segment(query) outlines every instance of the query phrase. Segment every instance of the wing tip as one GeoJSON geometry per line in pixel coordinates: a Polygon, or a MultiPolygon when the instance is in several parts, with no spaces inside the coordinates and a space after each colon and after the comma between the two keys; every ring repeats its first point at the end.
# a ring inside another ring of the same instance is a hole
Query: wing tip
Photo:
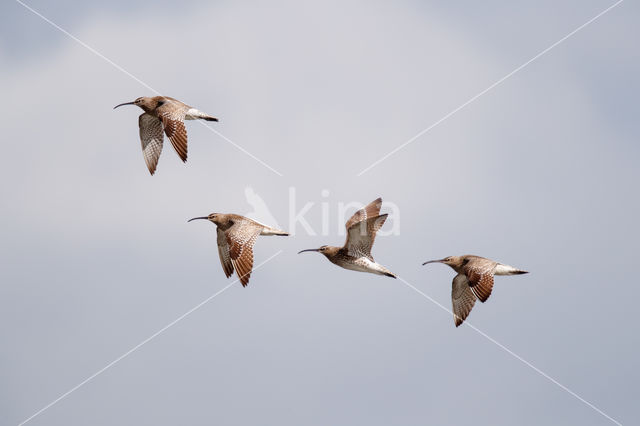
{"type": "Polygon", "coordinates": [[[243,287],[247,287],[249,282],[250,276],[251,273],[249,272],[240,277],[240,281],[243,287]]]}
{"type": "Polygon", "coordinates": [[[465,316],[464,318],[456,314],[454,314],[454,321],[456,328],[463,324],[466,318],[465,316]]]}

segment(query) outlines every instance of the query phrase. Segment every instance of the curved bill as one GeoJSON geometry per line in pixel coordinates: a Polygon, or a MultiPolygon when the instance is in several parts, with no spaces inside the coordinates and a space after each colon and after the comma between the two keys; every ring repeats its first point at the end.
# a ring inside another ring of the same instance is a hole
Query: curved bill
{"type": "Polygon", "coordinates": [[[208,217],[195,217],[187,221],[190,222],[194,220],[198,220],[201,219],[208,220],[208,217]]]}
{"type": "Polygon", "coordinates": [[[134,102],[125,102],[127,103],[122,103],[118,105],[117,105],[112,109],[115,109],[121,106],[126,105],[133,105],[136,103],[134,102]]]}
{"type": "Polygon", "coordinates": [[[442,263],[442,260],[433,260],[425,262],[422,264],[423,266],[430,263],[442,263]]]}
{"type": "Polygon", "coordinates": [[[297,253],[299,254],[305,252],[309,252],[314,251],[312,252],[317,252],[320,250],[318,249],[304,249],[306,250],[301,250],[301,251],[297,253]]]}

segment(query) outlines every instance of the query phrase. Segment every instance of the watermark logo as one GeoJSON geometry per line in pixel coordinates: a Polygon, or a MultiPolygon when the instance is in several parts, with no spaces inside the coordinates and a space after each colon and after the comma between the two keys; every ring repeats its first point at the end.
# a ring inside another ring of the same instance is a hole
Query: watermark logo
{"type": "MultiPolygon", "coordinates": [[[[346,235],[345,222],[357,211],[373,200],[364,201],[355,201],[332,203],[326,200],[330,194],[329,190],[322,190],[320,194],[324,201],[300,200],[295,187],[289,187],[288,192],[288,218],[286,230],[293,235],[302,232],[310,236],[324,236],[337,235],[342,236],[346,235]],[[312,220],[306,216],[316,215],[320,214],[320,221],[312,220]]],[[[251,187],[245,187],[245,197],[252,210],[245,215],[263,224],[282,229],[275,217],[271,212],[266,201],[251,187]]],[[[394,202],[383,201],[380,214],[389,214],[385,224],[376,234],[380,236],[399,235],[400,231],[400,210],[394,202]]]]}
{"type": "Polygon", "coordinates": [[[275,218],[272,214],[263,198],[258,195],[251,187],[245,187],[245,198],[253,210],[244,215],[266,225],[277,228],[281,228],[275,218]]]}

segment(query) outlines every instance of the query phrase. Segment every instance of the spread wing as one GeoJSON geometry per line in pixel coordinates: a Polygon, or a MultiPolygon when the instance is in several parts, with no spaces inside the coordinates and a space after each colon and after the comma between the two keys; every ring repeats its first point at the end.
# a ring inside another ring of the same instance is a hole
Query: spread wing
{"type": "Polygon", "coordinates": [[[150,114],[144,113],[139,116],[139,130],[142,147],[143,157],[152,176],[155,172],[159,157],[161,153],[163,145],[163,126],[161,120],[150,114]]]}
{"type": "Polygon", "coordinates": [[[186,162],[187,158],[187,133],[184,121],[186,113],[190,107],[177,101],[167,100],[165,103],[157,108],[157,113],[162,121],[166,135],[170,140],[175,150],[183,162],[186,162]]]}
{"type": "Polygon", "coordinates": [[[488,259],[480,258],[470,260],[464,267],[464,272],[466,275],[470,284],[471,290],[481,302],[485,302],[491,294],[494,282],[494,278],[493,273],[496,263],[488,259]]]}
{"type": "Polygon", "coordinates": [[[371,251],[375,238],[377,232],[382,226],[386,220],[388,214],[384,214],[376,217],[371,217],[357,223],[354,223],[351,227],[347,229],[347,239],[345,245],[350,255],[357,257],[367,257],[370,261],[375,261],[371,255],[371,251]]]}
{"type": "Polygon", "coordinates": [[[253,246],[257,238],[261,231],[261,227],[253,225],[246,221],[235,222],[225,233],[226,238],[229,249],[229,254],[231,262],[237,273],[239,279],[243,286],[247,286],[252,271],[253,261],[253,246]]]}
{"type": "Polygon", "coordinates": [[[363,208],[354,213],[352,217],[346,222],[346,229],[349,230],[353,225],[369,218],[379,216],[380,211],[382,203],[381,197],[376,199],[367,205],[363,208]]]}
{"type": "Polygon", "coordinates": [[[233,274],[234,270],[230,255],[230,251],[228,243],[224,232],[217,228],[217,242],[219,255],[223,270],[227,278],[228,278],[233,274]]]}
{"type": "Polygon", "coordinates": [[[470,287],[467,277],[463,274],[459,274],[454,277],[452,285],[452,303],[455,325],[457,327],[463,323],[471,311],[475,303],[476,298],[470,287]]]}

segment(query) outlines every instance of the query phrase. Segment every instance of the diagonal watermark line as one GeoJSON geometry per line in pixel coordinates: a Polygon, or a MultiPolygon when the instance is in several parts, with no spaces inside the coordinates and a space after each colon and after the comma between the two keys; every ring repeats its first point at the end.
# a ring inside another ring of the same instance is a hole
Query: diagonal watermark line
{"type": "MultiPolygon", "coordinates": [[[[240,280],[238,278],[180,316],[120,356],[72,388],[20,423],[18,426],[24,425],[74,392],[131,354],[191,314],[231,287],[240,280]]],[[[256,270],[283,252],[282,249],[252,269],[256,270]]]]}
{"type": "Polygon", "coordinates": [[[20,0],[15,0],[15,1],[34,14],[64,34],[78,43],[97,56],[104,60],[117,69],[130,77],[140,84],[153,92],[158,93],[157,91],[147,84],[108,58],[64,29],[31,7],[20,0]]]}
{"type": "Polygon", "coordinates": [[[572,36],[605,14],[623,2],[625,0],[619,0],[604,10],[557,41],[492,84],[435,122],[373,163],[369,166],[358,173],[357,176],[361,176],[368,171],[413,142],[476,100],[502,83],[527,66],[572,36]]]}
{"type": "MultiPolygon", "coordinates": [[[[469,327],[482,336],[506,352],[532,369],[539,374],[565,391],[597,412],[612,422],[620,426],[622,426],[622,424],[588,401],[532,364],[528,361],[517,354],[467,321],[466,320],[463,324],[469,327]]],[[[453,312],[439,302],[417,288],[399,276],[397,278],[407,286],[445,311],[453,316],[453,312]]]]}
{"type": "MultiPolygon", "coordinates": [[[[88,50],[137,82],[157,95],[161,95],[160,92],[155,89],[125,69],[95,49],[61,27],[31,7],[20,0],[15,0],[15,1],[34,14],[88,50]]],[[[199,122],[227,142],[265,167],[279,176],[283,178],[283,174],[278,171],[245,149],[217,130],[214,129],[203,122],[199,122]]]]}
{"type": "Polygon", "coordinates": [[[231,144],[239,150],[255,160],[270,170],[274,173],[283,178],[283,174],[278,171],[257,157],[252,154],[244,148],[238,145],[230,139],[221,133],[217,130],[211,127],[206,123],[202,121],[198,122],[203,125],[210,130],[226,141],[231,144]]]}

